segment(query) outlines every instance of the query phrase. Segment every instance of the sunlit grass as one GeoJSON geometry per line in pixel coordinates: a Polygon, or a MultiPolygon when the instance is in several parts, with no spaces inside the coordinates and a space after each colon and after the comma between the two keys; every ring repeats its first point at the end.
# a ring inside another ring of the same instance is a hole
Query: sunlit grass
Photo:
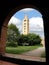
{"type": "Polygon", "coordinates": [[[18,54],[20,54],[24,52],[30,51],[36,49],[42,45],[36,45],[34,46],[23,46],[11,47],[6,47],[6,53],[18,54]]]}

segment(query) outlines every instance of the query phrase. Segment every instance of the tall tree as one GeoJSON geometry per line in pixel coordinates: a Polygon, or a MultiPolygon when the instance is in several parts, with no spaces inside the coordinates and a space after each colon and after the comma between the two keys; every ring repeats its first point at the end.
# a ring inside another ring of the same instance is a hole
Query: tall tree
{"type": "Polygon", "coordinates": [[[9,26],[8,24],[8,29],[12,31],[10,32],[14,31],[18,36],[20,33],[17,27],[16,28],[16,24],[15,26],[12,22],[9,26]]]}
{"type": "Polygon", "coordinates": [[[16,40],[18,35],[20,34],[20,33],[17,27],[15,27],[17,26],[11,23],[12,24],[8,25],[7,36],[7,42],[10,42],[13,43],[18,41],[16,40]]]}

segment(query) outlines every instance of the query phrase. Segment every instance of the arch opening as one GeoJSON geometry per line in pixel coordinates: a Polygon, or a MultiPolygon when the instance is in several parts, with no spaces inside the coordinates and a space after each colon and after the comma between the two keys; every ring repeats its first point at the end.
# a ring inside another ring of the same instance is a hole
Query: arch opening
{"type": "MultiPolygon", "coordinates": [[[[8,15],[4,23],[2,28],[2,32],[1,32],[1,42],[4,45],[2,46],[3,50],[0,50],[4,52],[1,52],[2,54],[5,54],[5,47],[6,47],[5,41],[6,42],[7,26],[10,18],[13,15],[13,13],[15,13],[14,10],[10,13],[10,15],[8,15]],[[3,33],[3,32],[5,32],[3,33]],[[6,33],[4,34],[4,33],[6,33]],[[2,40],[4,40],[2,41],[2,40]],[[4,46],[4,47],[3,47],[4,46]]],[[[31,27],[31,22],[30,22],[30,28],[33,28],[31,27]]],[[[37,28],[39,25],[37,25],[36,30],[37,30],[37,28]]],[[[30,8],[28,5],[27,8],[30,8]]],[[[18,9],[16,8],[15,11],[18,11],[16,9],[18,9]]],[[[32,29],[28,31],[31,31],[32,32],[32,29]]],[[[45,46],[45,44],[43,46],[45,46]]],[[[32,7],[31,7],[32,10],[32,7]]],[[[26,6],[25,6],[26,7],[26,6]]],[[[24,7],[23,7],[24,8],[24,7]]],[[[26,13],[25,13],[26,14],[26,13]]],[[[42,16],[41,16],[42,17],[42,16]]],[[[30,19],[31,20],[31,19],[30,19]]],[[[36,23],[36,22],[35,23],[36,23]]],[[[42,24],[41,24],[42,25],[42,24]]],[[[43,43],[43,42],[42,42],[43,43]]]]}

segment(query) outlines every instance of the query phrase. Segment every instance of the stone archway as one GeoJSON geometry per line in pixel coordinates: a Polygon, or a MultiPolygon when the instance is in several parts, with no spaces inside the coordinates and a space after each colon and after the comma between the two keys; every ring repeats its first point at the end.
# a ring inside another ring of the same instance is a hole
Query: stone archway
{"type": "Polygon", "coordinates": [[[26,5],[22,5],[17,7],[10,12],[9,13],[4,22],[1,30],[1,41],[0,50],[0,54],[3,55],[5,54],[6,40],[7,29],[8,27],[7,26],[10,19],[13,14],[19,10],[25,8],[34,8],[38,10],[39,12],[39,9],[32,5],[28,4],[26,5]]]}

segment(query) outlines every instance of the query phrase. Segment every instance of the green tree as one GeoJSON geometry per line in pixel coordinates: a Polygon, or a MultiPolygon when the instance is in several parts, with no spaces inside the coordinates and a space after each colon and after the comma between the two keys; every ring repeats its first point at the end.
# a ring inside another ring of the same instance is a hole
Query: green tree
{"type": "Polygon", "coordinates": [[[41,39],[39,35],[32,33],[31,33],[27,35],[23,35],[23,34],[18,36],[17,39],[18,45],[31,45],[40,44],[41,43],[41,39]]]}
{"type": "Polygon", "coordinates": [[[27,45],[28,39],[27,35],[24,35],[22,34],[18,36],[17,39],[18,45],[25,45],[25,42],[27,45]]]}
{"type": "Polygon", "coordinates": [[[32,33],[30,34],[28,34],[28,41],[29,45],[31,45],[40,44],[41,42],[41,37],[39,35],[32,33]]]}
{"type": "Polygon", "coordinates": [[[7,36],[7,43],[10,42],[11,44],[9,45],[14,45],[15,47],[14,43],[15,44],[16,41],[17,43],[17,39],[16,38],[20,33],[17,27],[15,27],[17,26],[11,23],[12,24],[8,25],[7,36]]]}
{"type": "Polygon", "coordinates": [[[16,28],[16,24],[15,26],[12,22],[9,26],[8,24],[8,29],[12,31],[10,32],[15,32],[18,36],[20,33],[17,27],[16,28]]]}
{"type": "Polygon", "coordinates": [[[40,44],[41,43],[41,39],[39,35],[36,35],[36,36],[33,41],[35,46],[35,44],[40,44]]]}

